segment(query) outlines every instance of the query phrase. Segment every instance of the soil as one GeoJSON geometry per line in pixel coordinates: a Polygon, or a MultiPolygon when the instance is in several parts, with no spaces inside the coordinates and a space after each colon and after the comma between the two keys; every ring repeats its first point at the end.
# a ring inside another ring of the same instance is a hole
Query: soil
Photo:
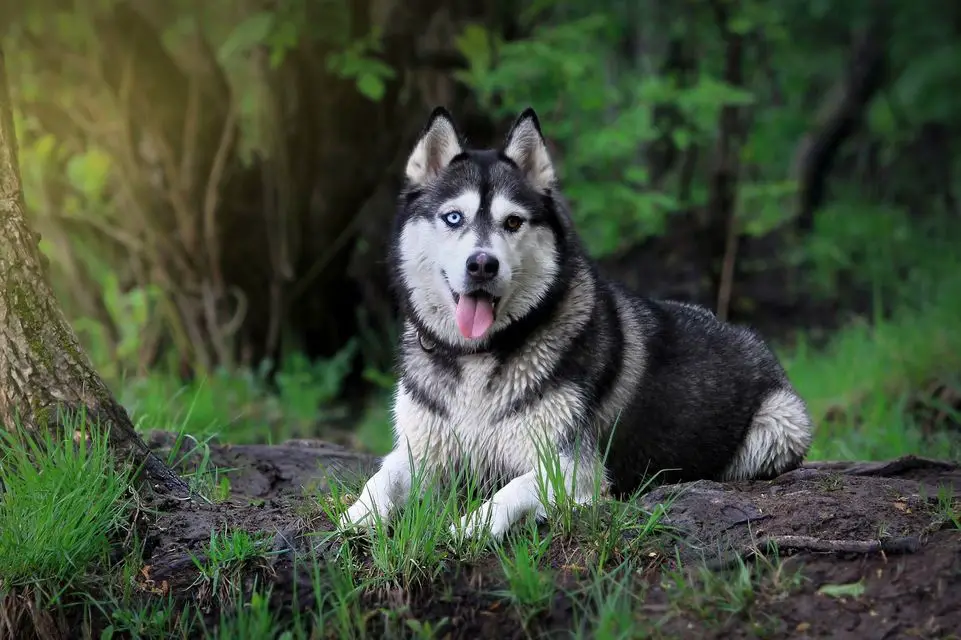
{"type": "MultiPolygon", "coordinates": [[[[672,500],[665,521],[672,535],[659,538],[636,564],[643,569],[631,577],[633,590],[641,595],[630,637],[725,638],[959,638],[961,621],[961,531],[941,518],[938,503],[939,487],[949,487],[961,497],[961,465],[911,456],[885,462],[817,462],[770,481],[720,484],[706,481],[657,487],[640,499],[645,510],[672,500]],[[743,606],[733,607],[707,582],[706,569],[729,577],[749,565],[758,576],[743,606]],[[860,583],[864,592],[832,595],[818,592],[824,586],[860,583]],[[673,586],[678,575],[686,575],[693,587],[685,591],[673,586]]],[[[273,603],[288,610],[296,593],[310,592],[310,577],[293,569],[306,552],[332,553],[336,546],[318,548],[311,530],[330,530],[330,523],[310,510],[313,497],[326,486],[326,474],[356,474],[361,480],[374,469],[375,458],[328,443],[302,440],[276,445],[213,446],[210,460],[230,477],[232,496],[221,503],[163,501],[151,506],[158,511],[145,523],[150,586],[189,600],[210,596],[198,593],[192,553],[202,557],[212,529],[237,528],[272,534],[276,553],[257,575],[271,582],[273,603]]],[[[499,592],[507,591],[496,559],[489,557],[468,565],[450,566],[432,584],[404,589],[385,589],[365,594],[364,605],[371,610],[406,608],[405,617],[440,626],[440,637],[465,638],[569,637],[586,601],[577,589],[587,584],[572,558],[578,553],[569,543],[558,542],[549,554],[559,588],[548,610],[527,618],[499,592]]],[[[151,445],[162,452],[172,442],[170,434],[153,434],[151,445]]],[[[374,615],[369,623],[373,637],[383,637],[382,618],[374,615]]]]}

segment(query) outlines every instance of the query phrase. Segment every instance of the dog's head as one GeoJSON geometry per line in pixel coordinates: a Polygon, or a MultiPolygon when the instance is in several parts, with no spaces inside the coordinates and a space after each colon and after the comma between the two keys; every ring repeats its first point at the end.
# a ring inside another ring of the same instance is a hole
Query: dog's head
{"type": "Polygon", "coordinates": [[[450,114],[443,108],[434,109],[408,160],[394,243],[392,266],[394,281],[402,288],[409,312],[438,338],[453,346],[476,347],[539,307],[555,286],[563,265],[564,241],[570,226],[569,216],[555,197],[556,174],[534,110],[528,108],[516,120],[500,149],[467,149],[450,114]]]}

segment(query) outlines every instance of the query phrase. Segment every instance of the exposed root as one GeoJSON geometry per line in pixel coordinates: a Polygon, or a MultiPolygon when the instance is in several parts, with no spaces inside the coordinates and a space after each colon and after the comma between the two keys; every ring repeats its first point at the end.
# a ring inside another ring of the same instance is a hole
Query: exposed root
{"type": "Polygon", "coordinates": [[[806,462],[802,468],[826,471],[836,471],[846,475],[881,477],[893,477],[902,475],[908,472],[919,470],[946,471],[956,470],[958,466],[951,462],[926,458],[913,455],[908,455],[893,460],[876,462],[823,461],[811,462],[806,462]]]}
{"type": "Polygon", "coordinates": [[[753,545],[721,556],[707,563],[712,570],[721,570],[729,568],[739,560],[751,558],[769,553],[789,551],[795,552],[873,554],[878,553],[897,555],[915,553],[921,549],[921,539],[917,536],[869,540],[820,539],[812,536],[790,535],[776,535],[762,537],[753,545]]]}

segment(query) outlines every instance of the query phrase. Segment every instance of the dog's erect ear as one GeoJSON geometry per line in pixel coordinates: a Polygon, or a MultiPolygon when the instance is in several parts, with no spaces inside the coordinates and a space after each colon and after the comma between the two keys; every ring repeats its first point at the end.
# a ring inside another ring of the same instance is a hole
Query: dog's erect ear
{"type": "Polygon", "coordinates": [[[518,165],[528,182],[538,190],[544,192],[552,188],[555,182],[555,173],[552,161],[540,128],[539,120],[533,108],[526,108],[515,121],[507,136],[504,148],[505,155],[518,165]]]}
{"type": "Polygon", "coordinates": [[[431,181],[449,164],[451,160],[463,150],[458,131],[451,115],[444,107],[436,107],[432,112],[406,164],[405,176],[412,185],[421,186],[431,181]]]}

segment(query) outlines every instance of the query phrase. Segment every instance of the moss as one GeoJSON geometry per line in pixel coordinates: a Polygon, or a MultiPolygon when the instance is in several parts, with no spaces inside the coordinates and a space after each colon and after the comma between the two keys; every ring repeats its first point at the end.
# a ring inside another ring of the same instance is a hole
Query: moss
{"type": "Polygon", "coordinates": [[[46,347],[43,340],[43,324],[36,301],[26,290],[22,283],[16,280],[11,280],[7,293],[7,302],[20,321],[29,350],[48,370],[53,370],[53,356],[46,347]]]}
{"type": "MultiPolygon", "coordinates": [[[[10,278],[5,295],[8,307],[19,321],[22,332],[22,338],[35,362],[42,367],[48,384],[62,383],[70,387],[81,387],[93,394],[97,403],[102,404],[111,400],[110,392],[90,368],[85,355],[68,327],[63,324],[63,319],[57,317],[56,309],[51,307],[52,301],[42,299],[44,292],[42,288],[31,292],[21,279],[10,278]]],[[[39,429],[48,428],[57,421],[44,397],[30,398],[31,422],[39,429]]]]}
{"type": "Polygon", "coordinates": [[[33,420],[35,428],[39,431],[44,431],[50,429],[51,424],[49,407],[45,405],[33,407],[33,420]]]}
{"type": "MultiPolygon", "coordinates": [[[[58,318],[55,310],[51,308],[51,301],[40,299],[36,296],[44,296],[44,291],[29,293],[22,282],[14,280],[8,284],[7,298],[9,306],[20,320],[26,342],[30,351],[48,371],[53,371],[55,366],[55,354],[50,348],[45,338],[53,336],[55,347],[79,368],[78,374],[85,373],[87,359],[69,328],[65,326],[63,318],[58,318]]],[[[98,388],[104,385],[94,384],[101,396],[104,392],[98,388]]]]}

